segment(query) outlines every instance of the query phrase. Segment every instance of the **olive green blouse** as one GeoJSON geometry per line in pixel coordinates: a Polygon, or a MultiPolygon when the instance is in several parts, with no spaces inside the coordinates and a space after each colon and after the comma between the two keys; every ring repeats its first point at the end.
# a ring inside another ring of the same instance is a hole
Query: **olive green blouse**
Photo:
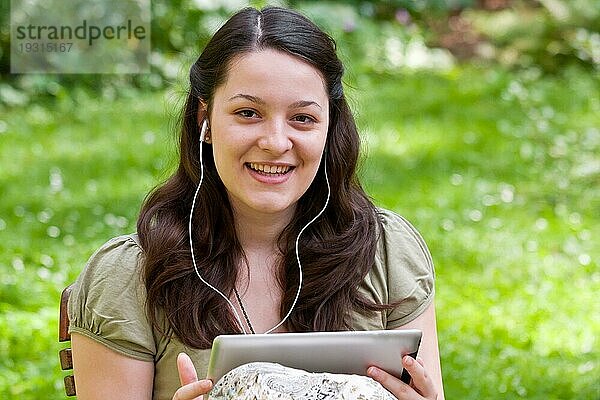
{"type": "MultiPolygon", "coordinates": [[[[150,325],[145,312],[145,287],[142,281],[141,262],[143,253],[136,234],[111,239],[93,254],[74,285],[69,302],[70,332],[84,335],[128,357],[154,363],[155,369],[153,399],[171,399],[179,385],[176,358],[180,352],[187,352],[192,359],[200,377],[205,376],[211,350],[199,350],[187,347],[175,337],[167,338],[150,325]]],[[[373,267],[364,280],[360,289],[370,299],[380,303],[390,303],[403,300],[395,309],[366,317],[357,312],[353,313],[353,330],[393,329],[408,323],[420,315],[434,298],[434,270],[430,254],[421,236],[404,218],[390,211],[378,210],[383,226],[373,267]]]]}

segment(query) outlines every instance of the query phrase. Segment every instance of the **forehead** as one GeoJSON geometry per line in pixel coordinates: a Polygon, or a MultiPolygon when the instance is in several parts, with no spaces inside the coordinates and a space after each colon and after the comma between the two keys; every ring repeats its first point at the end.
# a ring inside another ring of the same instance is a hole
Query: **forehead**
{"type": "Polygon", "coordinates": [[[304,60],[281,51],[270,49],[263,49],[241,54],[232,59],[229,66],[225,82],[216,89],[215,96],[219,94],[223,95],[236,94],[241,92],[267,98],[277,99],[314,97],[321,104],[326,104],[328,98],[325,81],[320,71],[304,60]]]}

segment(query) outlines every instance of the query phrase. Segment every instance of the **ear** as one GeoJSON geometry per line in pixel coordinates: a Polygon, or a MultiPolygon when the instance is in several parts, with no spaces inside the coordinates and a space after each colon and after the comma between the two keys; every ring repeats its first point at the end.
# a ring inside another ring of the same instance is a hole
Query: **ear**
{"type": "Polygon", "coordinates": [[[197,114],[197,124],[199,128],[201,137],[200,140],[210,144],[210,136],[207,132],[211,129],[209,128],[208,115],[208,108],[206,102],[199,98],[199,104],[197,114]]]}
{"type": "Polygon", "coordinates": [[[200,128],[202,126],[202,122],[206,119],[208,118],[208,109],[207,104],[204,100],[200,99],[199,100],[199,104],[197,114],[197,126],[200,128]]]}

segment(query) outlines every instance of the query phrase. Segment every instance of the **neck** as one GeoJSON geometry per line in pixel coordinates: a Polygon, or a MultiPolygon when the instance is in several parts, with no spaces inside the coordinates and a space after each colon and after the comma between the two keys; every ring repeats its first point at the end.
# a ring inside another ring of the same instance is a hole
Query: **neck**
{"type": "Polygon", "coordinates": [[[243,249],[246,251],[270,252],[272,254],[277,251],[277,242],[281,233],[290,221],[293,215],[293,210],[287,210],[280,213],[267,213],[245,212],[244,210],[234,209],[235,226],[238,239],[243,249]]]}

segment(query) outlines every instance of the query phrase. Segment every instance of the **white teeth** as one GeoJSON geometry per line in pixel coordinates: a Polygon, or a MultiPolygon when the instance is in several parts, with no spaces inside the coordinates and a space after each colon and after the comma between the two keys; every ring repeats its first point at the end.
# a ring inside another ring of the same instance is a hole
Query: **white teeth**
{"type": "Polygon", "coordinates": [[[279,166],[254,163],[249,163],[249,165],[251,169],[265,173],[274,174],[278,174],[287,173],[291,168],[287,166],[277,165],[279,166]]]}

